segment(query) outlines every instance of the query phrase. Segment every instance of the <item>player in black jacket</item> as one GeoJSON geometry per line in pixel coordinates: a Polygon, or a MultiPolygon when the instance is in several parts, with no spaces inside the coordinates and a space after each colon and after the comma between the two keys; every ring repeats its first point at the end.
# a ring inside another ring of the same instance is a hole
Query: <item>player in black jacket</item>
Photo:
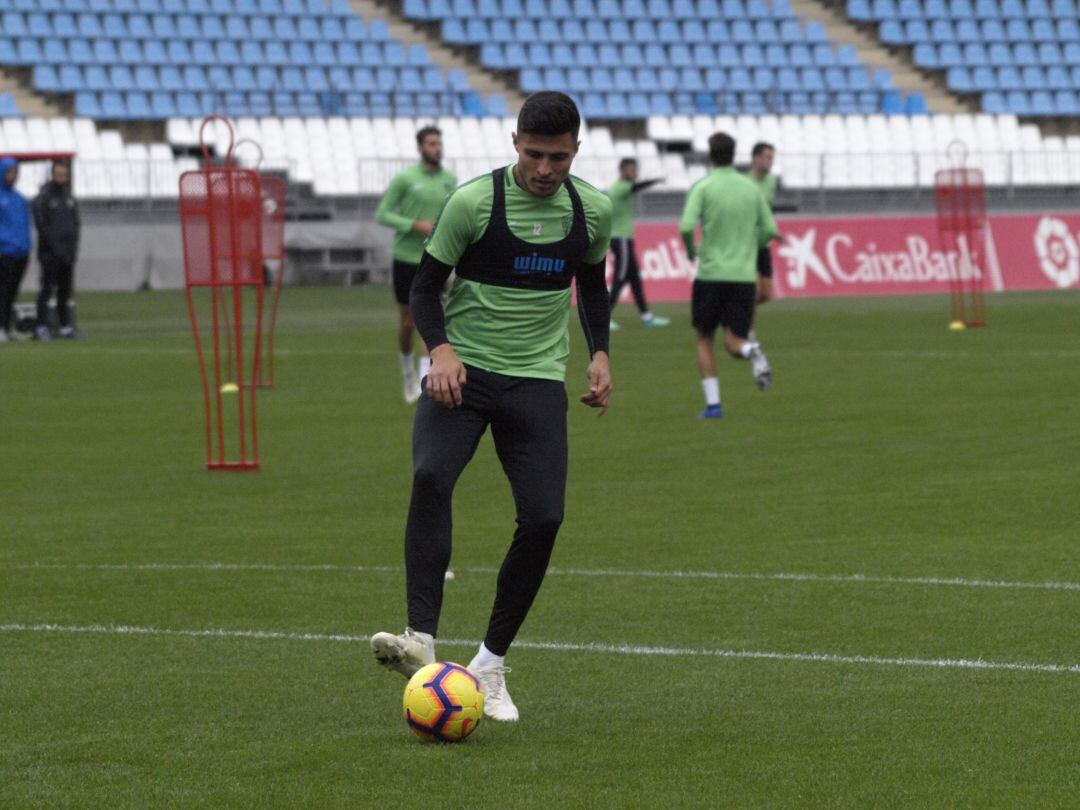
{"type": "Polygon", "coordinates": [[[52,179],[43,185],[33,204],[33,215],[38,235],[38,256],[41,269],[41,281],[37,304],[37,323],[35,337],[40,340],[50,339],[52,335],[48,310],[49,301],[55,291],[56,295],[60,337],[70,339],[78,336],[73,321],[73,278],[81,225],[77,203],[70,191],[70,164],[57,160],[52,167],[52,179]]]}

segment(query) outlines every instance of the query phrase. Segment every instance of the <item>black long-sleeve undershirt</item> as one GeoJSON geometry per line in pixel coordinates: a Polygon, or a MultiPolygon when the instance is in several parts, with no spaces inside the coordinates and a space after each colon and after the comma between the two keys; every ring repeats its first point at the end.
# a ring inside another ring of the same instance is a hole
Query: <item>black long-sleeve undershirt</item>
{"type": "Polygon", "coordinates": [[[611,310],[605,276],[606,260],[593,264],[582,265],[577,275],[578,310],[582,328],[585,335],[591,357],[598,351],[609,353],[610,319],[611,310]]]}
{"type": "Polygon", "coordinates": [[[410,291],[409,302],[413,321],[429,352],[439,346],[448,342],[445,325],[445,317],[440,296],[453,267],[437,260],[425,250],[423,254],[410,291]]]}
{"type": "Polygon", "coordinates": [[[635,194],[640,191],[662,182],[663,178],[657,178],[653,179],[635,182],[631,188],[631,194],[635,194]]]}
{"type": "MultiPolygon", "coordinates": [[[[444,313],[440,298],[441,292],[453,268],[437,260],[425,251],[422,257],[410,291],[410,308],[414,324],[429,351],[448,342],[444,313]]],[[[605,261],[582,266],[577,275],[579,318],[592,356],[598,351],[609,352],[610,308],[605,279],[605,261]]]]}

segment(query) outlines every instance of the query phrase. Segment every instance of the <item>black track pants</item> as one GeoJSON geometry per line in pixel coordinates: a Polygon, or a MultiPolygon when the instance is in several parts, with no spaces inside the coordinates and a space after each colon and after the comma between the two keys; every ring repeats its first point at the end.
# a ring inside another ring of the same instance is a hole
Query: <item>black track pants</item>
{"type": "Polygon", "coordinates": [[[495,654],[504,655],[522,625],[542,583],[563,516],[567,470],[567,394],[562,381],[510,377],[467,366],[467,381],[463,389],[463,404],[451,410],[422,394],[414,421],[413,448],[414,475],[405,542],[406,571],[409,625],[415,630],[436,635],[442,602],[444,578],[451,556],[451,501],[455,483],[474,453],[485,430],[490,424],[497,454],[511,486],[517,513],[517,529],[498,576],[497,592],[484,644],[495,654]]]}
{"type": "Polygon", "coordinates": [[[629,283],[638,309],[643,315],[648,309],[640,274],[633,239],[614,237],[611,241],[611,247],[613,254],[615,266],[614,278],[610,292],[610,305],[613,311],[625,284],[629,283]]]}
{"type": "Polygon", "coordinates": [[[19,288],[28,263],[29,256],[15,257],[0,255],[0,331],[11,331],[13,307],[17,297],[19,288]]]}
{"type": "Polygon", "coordinates": [[[72,263],[52,257],[40,257],[41,279],[40,290],[37,300],[37,325],[49,325],[48,312],[48,303],[55,290],[59,322],[62,327],[72,325],[70,303],[73,291],[73,278],[74,268],[72,263]]]}

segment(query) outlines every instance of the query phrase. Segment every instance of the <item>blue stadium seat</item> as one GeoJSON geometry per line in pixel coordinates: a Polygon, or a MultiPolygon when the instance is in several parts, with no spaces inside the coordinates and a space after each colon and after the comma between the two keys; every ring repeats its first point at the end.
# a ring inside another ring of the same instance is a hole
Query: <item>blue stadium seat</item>
{"type": "Polygon", "coordinates": [[[1023,88],[1029,90],[1044,90],[1048,88],[1047,78],[1043,68],[1036,66],[1024,66],[1021,72],[1021,80],[1023,88]]]}
{"type": "Polygon", "coordinates": [[[1016,90],[1006,92],[1006,104],[1010,113],[1020,116],[1024,116],[1032,114],[1031,101],[1027,92],[1016,90]]]}
{"type": "Polygon", "coordinates": [[[330,86],[334,91],[346,93],[352,92],[355,88],[352,79],[352,74],[348,69],[341,67],[331,67],[328,71],[328,81],[330,86]]]}
{"type": "Polygon", "coordinates": [[[947,70],[946,77],[946,82],[948,86],[952,91],[960,93],[969,93],[975,91],[971,73],[967,67],[954,67],[947,70]]]}
{"type": "Polygon", "coordinates": [[[716,43],[723,43],[731,40],[730,33],[726,23],[722,20],[714,19],[709,19],[706,25],[706,35],[709,42],[716,43]]]}
{"type": "Polygon", "coordinates": [[[763,49],[760,46],[756,45],[744,45],[741,50],[742,60],[742,64],[746,67],[760,67],[765,66],[766,62],[763,49]]]}
{"type": "Polygon", "coordinates": [[[829,89],[839,92],[846,92],[850,90],[847,70],[843,68],[835,67],[831,68],[826,68],[823,73],[825,86],[829,89]]]}
{"type": "Polygon", "coordinates": [[[930,31],[930,38],[939,44],[946,43],[951,43],[956,41],[956,36],[951,20],[937,19],[931,22],[930,31]]]}
{"type": "Polygon", "coordinates": [[[986,92],[998,89],[997,77],[994,68],[987,66],[972,69],[971,74],[971,79],[972,89],[977,92],[986,92]]]}
{"type": "Polygon", "coordinates": [[[608,22],[608,30],[610,42],[618,44],[626,44],[634,42],[633,34],[628,23],[624,20],[612,20],[608,22]]]}
{"type": "Polygon", "coordinates": [[[905,34],[903,22],[896,20],[889,20],[882,23],[879,29],[879,37],[884,44],[891,45],[898,45],[905,44],[909,41],[905,34]]]}
{"type": "Polygon", "coordinates": [[[912,58],[915,65],[922,68],[936,69],[943,66],[938,57],[937,48],[932,44],[925,42],[921,42],[915,45],[912,54],[912,58]]]}
{"type": "Polygon", "coordinates": [[[611,68],[620,66],[622,64],[618,48],[610,44],[605,45],[601,45],[598,52],[598,63],[603,66],[611,68]]]}
{"type": "Polygon", "coordinates": [[[893,91],[889,91],[881,95],[881,112],[887,115],[900,115],[906,112],[903,100],[899,92],[893,91]]]}
{"type": "Polygon", "coordinates": [[[1036,49],[1033,43],[1029,42],[1020,42],[1013,46],[1013,63],[1019,66],[1030,66],[1039,64],[1040,62],[1036,49]]]}
{"type": "Polygon", "coordinates": [[[965,64],[970,67],[974,67],[983,66],[989,64],[989,60],[986,48],[982,43],[966,43],[963,48],[963,56],[965,64]]]}
{"type": "Polygon", "coordinates": [[[1073,42],[1080,41],[1080,22],[1073,18],[1059,19],[1056,25],[1058,41],[1066,42],[1073,42]]]}
{"type": "Polygon", "coordinates": [[[815,66],[822,67],[831,67],[839,64],[836,53],[831,46],[823,44],[818,44],[813,46],[813,61],[815,66]]]}
{"type": "Polygon", "coordinates": [[[1002,89],[1008,91],[1021,89],[1023,85],[1020,73],[1015,67],[1001,67],[997,69],[997,86],[1002,89]]]}
{"type": "Polygon", "coordinates": [[[615,91],[616,87],[610,70],[605,68],[595,68],[590,71],[590,87],[598,92],[611,92],[615,91]]]}
{"type": "Polygon", "coordinates": [[[1050,89],[1057,90],[1067,90],[1073,87],[1068,72],[1063,66],[1057,65],[1053,65],[1046,68],[1047,85],[1050,89]]]}
{"type": "Polygon", "coordinates": [[[75,114],[80,117],[99,118],[103,117],[96,93],[90,92],[79,92],[75,94],[74,105],[75,114]]]}
{"type": "Polygon", "coordinates": [[[775,44],[766,45],[765,52],[765,64],[770,67],[778,68],[788,66],[789,62],[787,49],[783,45],[775,44]]]}
{"type": "Polygon", "coordinates": [[[363,64],[361,50],[352,42],[341,42],[336,45],[337,62],[340,66],[355,67],[363,64]]]}
{"type": "Polygon", "coordinates": [[[704,80],[707,90],[715,92],[723,89],[727,84],[727,75],[725,70],[721,68],[708,68],[705,72],[704,80]]]}
{"type": "Polygon", "coordinates": [[[1009,65],[1013,65],[1013,51],[1006,43],[993,43],[989,46],[988,53],[988,59],[990,64],[1000,66],[1009,65]]]}
{"type": "Polygon", "coordinates": [[[1054,105],[1056,114],[1063,116],[1075,116],[1080,115],[1080,94],[1072,90],[1060,90],[1054,93],[1054,105]]]}
{"type": "Polygon", "coordinates": [[[905,23],[905,42],[918,44],[928,42],[931,38],[929,26],[926,20],[910,20],[905,23]]]}
{"type": "Polygon", "coordinates": [[[814,43],[826,44],[830,42],[825,32],[824,25],[817,21],[808,21],[804,27],[804,37],[807,42],[814,43]]]}
{"type": "Polygon", "coordinates": [[[858,92],[870,90],[872,86],[868,75],[865,68],[852,68],[848,69],[848,86],[850,90],[858,92]]]}

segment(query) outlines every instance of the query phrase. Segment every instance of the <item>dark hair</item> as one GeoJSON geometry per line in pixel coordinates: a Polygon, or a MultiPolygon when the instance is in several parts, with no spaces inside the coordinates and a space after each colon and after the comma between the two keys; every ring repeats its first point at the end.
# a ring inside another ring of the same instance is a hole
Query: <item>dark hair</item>
{"type": "Polygon", "coordinates": [[[634,158],[627,157],[620,160],[619,167],[620,171],[627,167],[632,165],[636,166],[638,161],[634,158]]]}
{"type": "Polygon", "coordinates": [[[576,142],[579,134],[581,118],[576,105],[572,99],[564,93],[552,91],[543,91],[531,94],[526,99],[518,115],[517,126],[518,134],[528,134],[553,137],[569,133],[576,142]]]}
{"type": "Polygon", "coordinates": [[[775,147],[770,143],[761,141],[755,144],[752,150],[752,157],[755,158],[765,151],[770,150],[775,151],[775,147]]]}
{"type": "Polygon", "coordinates": [[[721,167],[733,165],[736,146],[735,139],[723,132],[716,132],[708,139],[709,153],[710,160],[713,165],[721,167]]]}
{"type": "Polygon", "coordinates": [[[429,125],[422,128],[417,132],[416,137],[417,144],[418,146],[422,145],[425,138],[431,135],[436,135],[441,137],[441,130],[434,126],[429,125]]]}

